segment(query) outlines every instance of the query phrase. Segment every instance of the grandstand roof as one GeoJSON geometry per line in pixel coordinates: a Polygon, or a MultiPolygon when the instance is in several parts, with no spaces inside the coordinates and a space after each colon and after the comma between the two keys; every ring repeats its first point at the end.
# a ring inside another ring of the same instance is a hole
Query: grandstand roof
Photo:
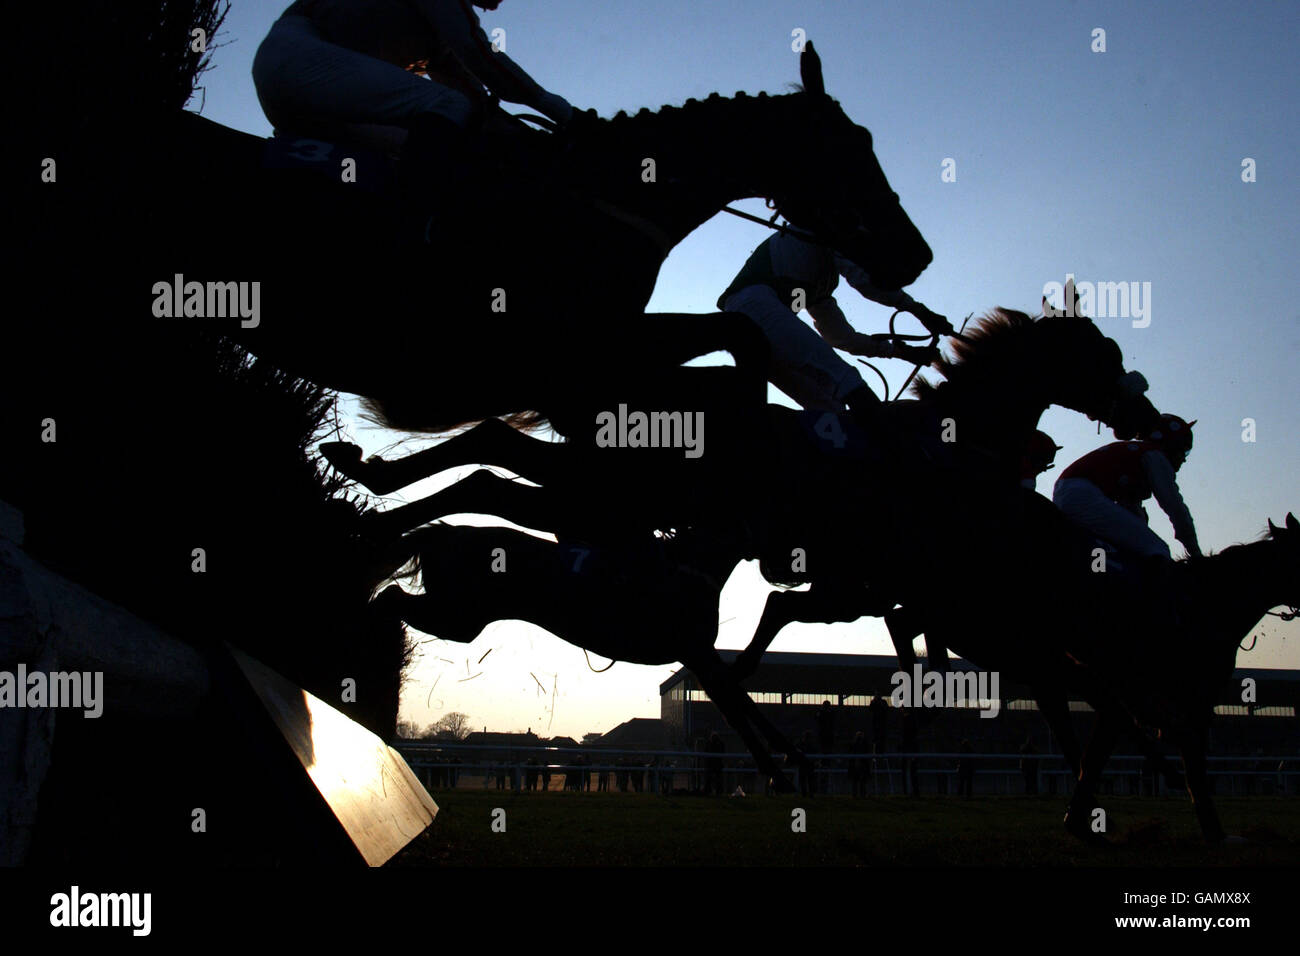
{"type": "MultiPolygon", "coordinates": [[[[769,652],[764,655],[757,671],[744,685],[746,691],[838,695],[890,696],[894,688],[890,678],[899,668],[897,657],[890,655],[866,655],[790,652],[769,652]]],[[[1237,668],[1221,699],[1220,704],[1240,704],[1240,683],[1248,677],[1256,682],[1256,704],[1261,707],[1290,706],[1300,709],[1300,670],[1253,668],[1237,668]]],[[[1000,679],[999,696],[1004,700],[1032,698],[1027,687],[1000,679]]],[[[682,667],[659,686],[661,697],[688,678],[698,687],[688,669],[682,667]]],[[[952,670],[979,670],[968,661],[953,658],[950,663],[952,670]]],[[[739,652],[720,649],[719,654],[727,664],[734,661],[739,652]]]]}

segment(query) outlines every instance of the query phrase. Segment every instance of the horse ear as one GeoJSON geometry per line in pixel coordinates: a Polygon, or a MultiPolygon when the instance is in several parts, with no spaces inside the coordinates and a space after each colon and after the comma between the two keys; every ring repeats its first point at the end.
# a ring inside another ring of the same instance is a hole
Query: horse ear
{"type": "Polygon", "coordinates": [[[825,88],[820,57],[816,52],[813,44],[810,40],[805,46],[801,54],[800,63],[801,79],[804,91],[815,96],[825,96],[825,88]]]}
{"type": "Polygon", "coordinates": [[[1072,277],[1068,278],[1064,288],[1063,295],[1066,314],[1072,317],[1079,318],[1083,318],[1079,305],[1079,296],[1075,282],[1072,277]]]}
{"type": "Polygon", "coordinates": [[[1268,526],[1270,537],[1274,538],[1278,537],[1280,529],[1269,518],[1268,521],[1268,526]]]}
{"type": "Polygon", "coordinates": [[[1300,532],[1300,523],[1293,513],[1288,513],[1286,520],[1286,525],[1289,531],[1294,532],[1300,532]]]}

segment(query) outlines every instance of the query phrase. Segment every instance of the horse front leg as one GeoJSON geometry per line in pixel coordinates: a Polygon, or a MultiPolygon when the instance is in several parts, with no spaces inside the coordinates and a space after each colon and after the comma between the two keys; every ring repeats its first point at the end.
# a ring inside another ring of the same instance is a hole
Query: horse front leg
{"type": "Polygon", "coordinates": [[[808,591],[776,591],[769,594],[759,623],[749,644],[730,666],[734,679],[743,680],[753,674],[765,652],[782,628],[792,622],[813,623],[842,623],[854,621],[864,616],[880,616],[885,610],[884,603],[865,590],[842,588],[814,582],[808,591]]]}
{"type": "Polygon", "coordinates": [[[1212,845],[1225,841],[1225,834],[1212,799],[1207,767],[1206,752],[1207,734],[1204,728],[1198,728],[1181,740],[1179,749],[1183,757],[1186,787],[1192,801],[1194,810],[1205,840],[1212,845]]]}
{"type": "MultiPolygon", "coordinates": [[[[755,732],[751,719],[757,712],[757,707],[735,680],[715,650],[709,647],[708,652],[691,661],[683,661],[694,673],[708,696],[718,707],[727,721],[737,732],[754,758],[758,768],[773,781],[776,792],[793,793],[795,789],[776,762],[767,747],[755,732]]],[[[810,763],[807,768],[801,766],[801,773],[812,772],[810,763]]],[[[791,747],[786,753],[796,753],[791,747]]]]}
{"type": "Polygon", "coordinates": [[[761,328],[744,314],[719,312],[708,314],[652,313],[645,317],[649,329],[654,332],[650,342],[641,344],[653,363],[668,366],[679,365],[712,352],[725,351],[731,355],[737,370],[742,371],[747,382],[761,382],[764,386],[759,402],[765,403],[767,381],[771,359],[771,347],[761,328]]]}
{"type": "Polygon", "coordinates": [[[742,681],[754,675],[764,653],[783,628],[796,620],[797,601],[792,605],[789,599],[797,596],[799,592],[774,591],[768,594],[761,617],[751,641],[729,667],[734,680],[742,681]]]}
{"type": "MultiPolygon", "coordinates": [[[[920,620],[920,616],[911,606],[901,606],[887,611],[884,615],[884,620],[899,661],[900,669],[910,675],[917,661],[914,645],[915,638],[921,634],[923,627],[920,620]]],[[[930,646],[927,642],[927,655],[930,646]]]]}
{"type": "Polygon", "coordinates": [[[1070,720],[1067,696],[1063,693],[1039,691],[1034,694],[1036,702],[1058,744],[1075,780],[1078,780],[1081,773],[1081,749],[1070,720]]]}
{"type": "Polygon", "coordinates": [[[1112,752],[1119,735],[1120,723],[1108,710],[1099,710],[1096,726],[1083,752],[1079,778],[1069,804],[1064,822],[1068,832],[1088,842],[1105,843],[1106,821],[1100,829],[1093,829],[1095,811],[1101,810],[1095,804],[1096,788],[1103,770],[1112,752]]]}

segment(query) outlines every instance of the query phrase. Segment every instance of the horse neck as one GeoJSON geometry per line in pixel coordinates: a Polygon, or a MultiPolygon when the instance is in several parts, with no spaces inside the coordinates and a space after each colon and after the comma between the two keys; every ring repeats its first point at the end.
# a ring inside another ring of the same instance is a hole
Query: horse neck
{"type": "Polygon", "coordinates": [[[655,113],[645,109],[634,116],[620,115],[604,122],[592,135],[590,150],[575,154],[575,167],[571,170],[627,211],[650,221],[675,245],[718,212],[724,205],[742,198],[771,197],[808,184],[810,172],[794,154],[816,155],[816,142],[826,136],[807,108],[807,94],[750,97],[742,93],[728,99],[714,94],[704,101],[690,100],[682,107],[665,106],[655,113]],[[647,183],[645,161],[654,161],[654,181],[647,183]],[[792,150],[783,144],[797,142],[811,148],[792,150]]]}
{"type": "Polygon", "coordinates": [[[967,373],[960,380],[945,382],[928,399],[930,406],[941,419],[952,418],[957,448],[965,447],[992,454],[998,461],[1010,467],[1018,466],[1021,454],[1043,413],[1051,403],[1047,399],[1028,390],[1021,390],[1022,380],[1012,377],[967,373]]]}
{"type": "Polygon", "coordinates": [[[1191,616],[1206,633],[1223,633],[1225,641],[1230,635],[1234,643],[1244,638],[1269,610],[1290,598],[1276,570],[1276,553],[1272,542],[1267,540],[1230,547],[1201,561],[1183,564],[1186,583],[1184,592],[1195,608],[1191,616]]]}

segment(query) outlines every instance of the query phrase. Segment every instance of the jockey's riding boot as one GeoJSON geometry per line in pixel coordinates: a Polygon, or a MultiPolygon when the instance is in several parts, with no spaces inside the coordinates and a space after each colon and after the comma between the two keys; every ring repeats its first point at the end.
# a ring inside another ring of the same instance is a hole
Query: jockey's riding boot
{"type": "Polygon", "coordinates": [[[844,400],[857,422],[865,427],[871,427],[875,424],[877,416],[882,412],[883,403],[880,399],[865,383],[848,394],[844,400]]]}
{"type": "Polygon", "coordinates": [[[847,395],[844,400],[856,422],[869,431],[885,456],[899,464],[920,465],[930,464],[930,456],[916,440],[902,431],[889,414],[889,406],[864,384],[847,395]]]}

